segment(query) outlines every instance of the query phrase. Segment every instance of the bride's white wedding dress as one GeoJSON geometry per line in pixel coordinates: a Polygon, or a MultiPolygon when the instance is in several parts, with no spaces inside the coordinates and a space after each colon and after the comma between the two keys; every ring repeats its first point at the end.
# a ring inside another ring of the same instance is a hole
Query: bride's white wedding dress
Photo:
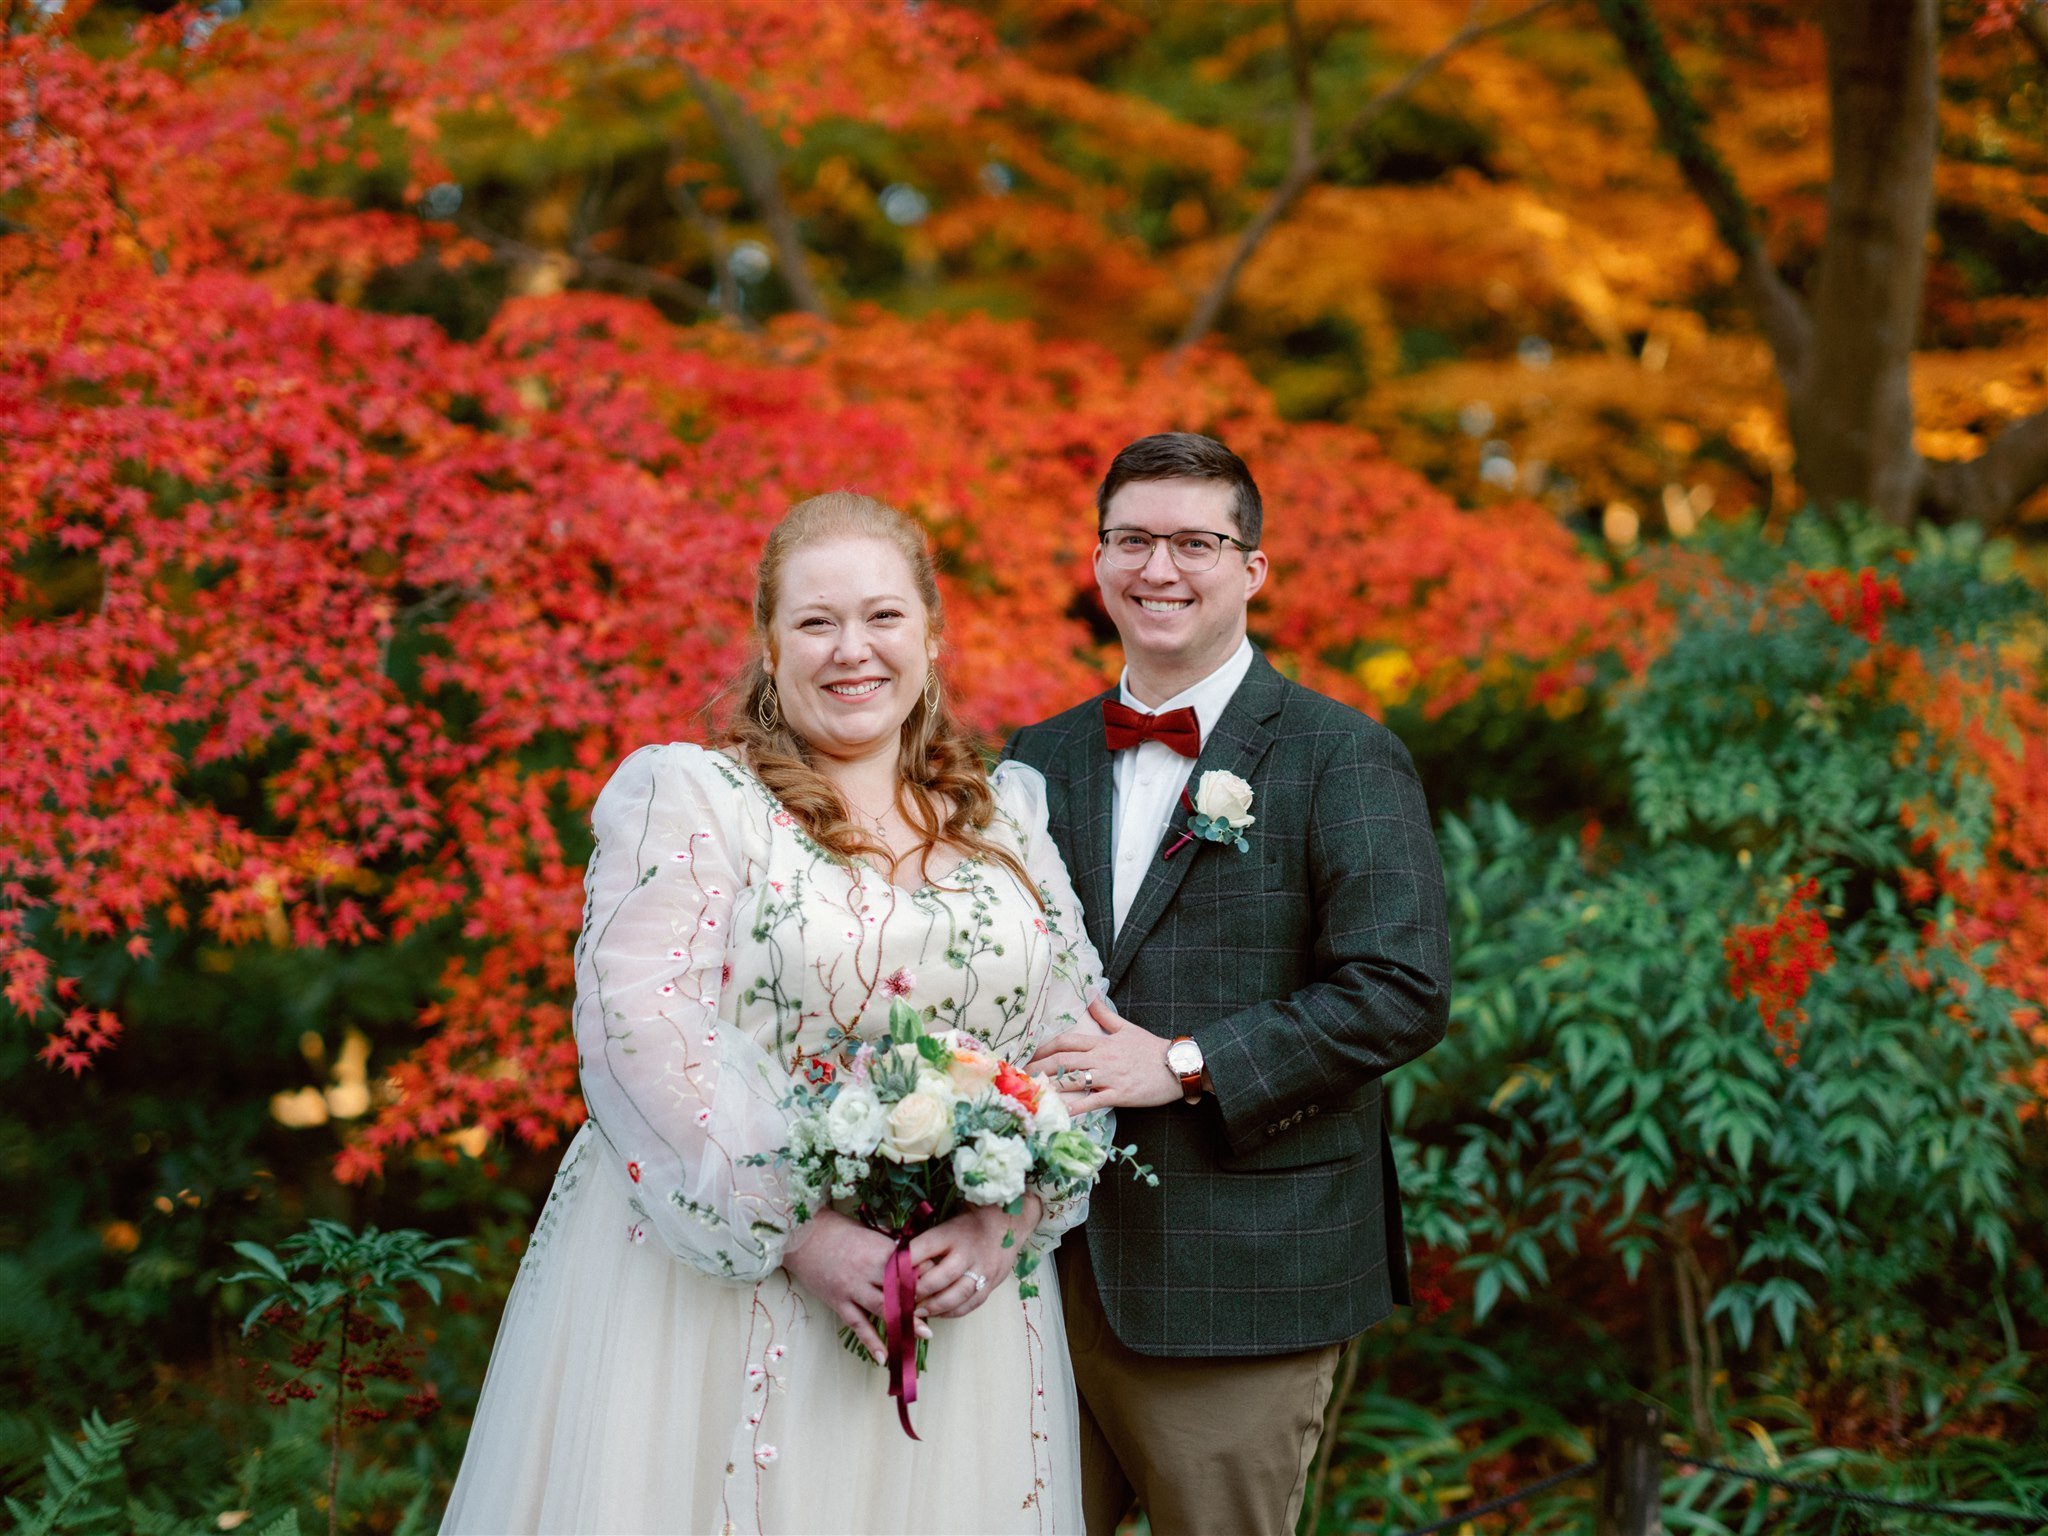
{"type": "MultiPolygon", "coordinates": [[[[1045,898],[1044,908],[1001,864],[978,859],[913,892],[825,854],[752,776],[723,755],[680,743],[643,749],[623,763],[598,800],[577,971],[575,1031],[590,1118],[569,1146],[510,1295],[443,1532],[1080,1532],[1076,1403],[1052,1263],[1040,1263],[1034,1300],[1009,1281],[965,1319],[937,1319],[913,1414],[922,1443],[904,1437],[882,1371],[845,1351],[830,1310],[790,1282],[781,1260],[800,1241],[776,1170],[743,1161],[785,1141],[787,1083],[810,1059],[885,1033],[889,999],[900,994],[1022,1063],[1042,1040],[1087,1021],[1100,970],[1046,823],[1043,779],[1021,764],[998,769],[995,838],[1016,851],[1045,898]]],[[[1033,1242],[1044,1250],[1084,1215],[1079,1202],[1050,1211],[1033,1242]]]]}

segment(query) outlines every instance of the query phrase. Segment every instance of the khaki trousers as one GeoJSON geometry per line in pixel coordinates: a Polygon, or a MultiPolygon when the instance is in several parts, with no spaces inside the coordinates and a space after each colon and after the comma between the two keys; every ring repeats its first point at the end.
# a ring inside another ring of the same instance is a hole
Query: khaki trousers
{"type": "Polygon", "coordinates": [[[1088,1536],[1112,1536],[1135,1502],[1145,1510],[1154,1536],[1292,1536],[1342,1347],[1336,1344],[1291,1354],[1232,1358],[1163,1358],[1140,1355],[1118,1341],[1104,1316],[1083,1232],[1074,1232],[1057,1250],[1062,1301],[1080,1404],[1084,1512],[1088,1536]]]}

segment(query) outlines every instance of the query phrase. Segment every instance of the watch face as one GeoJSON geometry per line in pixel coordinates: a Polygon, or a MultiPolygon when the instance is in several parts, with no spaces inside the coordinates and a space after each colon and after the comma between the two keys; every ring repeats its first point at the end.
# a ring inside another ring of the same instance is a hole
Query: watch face
{"type": "Polygon", "coordinates": [[[1185,1076],[1200,1073],[1204,1057],[1193,1041],[1181,1040],[1170,1043],[1166,1055],[1167,1064],[1176,1075],[1185,1076]]]}

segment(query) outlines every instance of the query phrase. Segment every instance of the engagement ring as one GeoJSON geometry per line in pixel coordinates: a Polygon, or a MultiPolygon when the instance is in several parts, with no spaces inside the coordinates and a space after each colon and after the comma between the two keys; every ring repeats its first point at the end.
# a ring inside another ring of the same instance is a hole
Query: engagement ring
{"type": "Polygon", "coordinates": [[[968,1271],[965,1276],[972,1281],[974,1292],[979,1293],[985,1289],[987,1284],[986,1277],[977,1272],[968,1271]]]}

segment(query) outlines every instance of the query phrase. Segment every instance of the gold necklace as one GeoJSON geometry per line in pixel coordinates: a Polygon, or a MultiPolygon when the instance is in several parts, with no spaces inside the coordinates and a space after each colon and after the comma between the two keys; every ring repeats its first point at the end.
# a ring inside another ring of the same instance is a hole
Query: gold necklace
{"type": "MultiPolygon", "coordinates": [[[[842,791],[842,797],[850,810],[863,821],[871,825],[877,834],[884,833],[886,825],[886,816],[877,816],[856,803],[842,791]]],[[[896,808],[892,804],[891,811],[896,808]]]]}

